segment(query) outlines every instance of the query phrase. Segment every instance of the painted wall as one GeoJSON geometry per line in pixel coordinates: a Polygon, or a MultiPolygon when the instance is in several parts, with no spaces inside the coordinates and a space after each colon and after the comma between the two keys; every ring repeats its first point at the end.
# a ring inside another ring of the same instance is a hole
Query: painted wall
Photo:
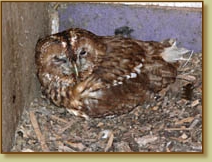
{"type": "MultiPolygon", "coordinates": [[[[193,9],[191,3],[189,8],[185,8],[155,7],[140,5],[131,4],[131,5],[122,4],[106,3],[69,3],[66,7],[59,10],[59,32],[68,28],[75,27],[84,28],[93,32],[99,35],[114,35],[114,30],[117,28],[125,25],[131,27],[134,31],[131,36],[136,39],[160,41],[164,39],[171,38],[177,38],[178,42],[178,46],[182,46],[195,51],[196,52],[202,51],[202,16],[201,3],[196,3],[196,7],[199,9],[193,9]]],[[[172,5],[178,5],[173,3],[172,3],[172,5]]]]}

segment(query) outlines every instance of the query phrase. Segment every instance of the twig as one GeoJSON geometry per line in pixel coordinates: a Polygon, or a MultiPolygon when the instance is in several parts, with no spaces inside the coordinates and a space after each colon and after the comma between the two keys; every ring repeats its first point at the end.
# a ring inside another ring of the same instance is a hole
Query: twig
{"type": "Polygon", "coordinates": [[[192,139],[189,138],[185,139],[173,137],[170,137],[170,139],[180,141],[178,142],[182,142],[185,143],[190,141],[192,139]]]}
{"type": "Polygon", "coordinates": [[[176,131],[187,130],[191,130],[191,128],[186,128],[182,127],[184,128],[166,128],[163,130],[170,131],[176,131]]]}
{"type": "Polygon", "coordinates": [[[54,115],[50,115],[51,118],[59,121],[64,123],[68,123],[69,122],[65,120],[54,115]]]}
{"type": "MultiPolygon", "coordinates": [[[[50,117],[53,119],[57,120],[64,123],[68,123],[69,122],[65,120],[54,115],[52,115],[50,111],[49,111],[44,107],[41,108],[37,110],[34,111],[37,112],[38,112],[50,117]]],[[[33,111],[33,110],[32,109],[32,111],[33,111]]]]}
{"type": "Polygon", "coordinates": [[[73,125],[73,122],[68,123],[64,128],[63,128],[58,131],[58,134],[62,134],[62,133],[73,125]]]}
{"type": "Polygon", "coordinates": [[[39,142],[40,142],[41,147],[44,152],[48,152],[50,151],[47,145],[46,144],[45,139],[43,135],[40,130],[36,117],[33,111],[30,111],[29,113],[31,122],[34,129],[34,130],[39,142]]]}
{"type": "Polygon", "coordinates": [[[106,152],[109,150],[112,145],[114,137],[113,133],[111,131],[110,134],[109,139],[106,146],[104,150],[106,152]]]}
{"type": "Polygon", "coordinates": [[[80,150],[78,151],[83,151],[83,149],[87,148],[81,143],[76,143],[69,141],[65,141],[64,144],[68,145],[73,148],[80,150]]]}
{"type": "Polygon", "coordinates": [[[188,117],[183,119],[179,121],[176,121],[175,123],[176,125],[180,125],[184,123],[189,123],[193,121],[194,119],[194,117],[188,117]]]}
{"type": "Polygon", "coordinates": [[[193,54],[193,50],[192,50],[190,55],[186,62],[181,68],[185,67],[191,58],[193,54]]]}

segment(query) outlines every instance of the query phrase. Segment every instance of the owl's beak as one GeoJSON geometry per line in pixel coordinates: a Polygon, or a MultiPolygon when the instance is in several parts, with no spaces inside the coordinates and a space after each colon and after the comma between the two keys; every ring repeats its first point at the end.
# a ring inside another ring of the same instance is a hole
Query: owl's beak
{"type": "Polygon", "coordinates": [[[79,75],[77,66],[75,62],[72,62],[74,69],[74,71],[77,77],[79,76],[77,75],[79,75]]]}

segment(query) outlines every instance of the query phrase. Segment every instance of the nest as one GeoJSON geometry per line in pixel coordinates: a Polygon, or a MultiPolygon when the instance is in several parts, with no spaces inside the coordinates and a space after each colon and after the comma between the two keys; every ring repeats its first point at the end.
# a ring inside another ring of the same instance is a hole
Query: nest
{"type": "Polygon", "coordinates": [[[179,68],[177,81],[157,94],[152,102],[135,108],[134,110],[127,114],[112,118],[98,118],[87,120],[69,114],[65,108],[57,107],[44,98],[37,98],[31,103],[29,107],[25,108],[15,134],[15,140],[11,152],[202,152],[202,53],[195,53],[186,65],[179,68]]]}

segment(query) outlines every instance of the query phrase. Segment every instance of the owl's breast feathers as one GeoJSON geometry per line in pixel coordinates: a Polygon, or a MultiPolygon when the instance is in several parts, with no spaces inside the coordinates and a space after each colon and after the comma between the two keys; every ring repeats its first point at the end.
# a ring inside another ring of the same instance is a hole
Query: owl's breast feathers
{"type": "Polygon", "coordinates": [[[174,40],[166,40],[162,42],[146,41],[132,40],[134,39],[119,37],[103,37],[97,36],[90,32],[80,29],[69,29],[70,37],[69,42],[66,42],[61,35],[54,35],[55,39],[49,37],[43,40],[38,42],[36,50],[36,63],[38,67],[38,76],[44,90],[44,92],[51,101],[57,105],[65,107],[77,116],[81,116],[86,118],[91,117],[99,117],[111,115],[117,115],[129,112],[138,105],[143,103],[151,99],[155,93],[161,90],[172,82],[174,82],[177,75],[178,60],[182,59],[183,55],[189,51],[183,48],[177,48],[174,40]],[[81,69],[79,77],[77,78],[74,72],[70,59],[67,58],[70,53],[67,49],[67,43],[71,43],[72,52],[85,50],[88,53],[87,57],[76,55],[80,61],[81,69]],[[79,38],[77,37],[83,38],[83,42],[77,42],[79,38]],[[72,37],[74,32],[75,39],[72,37]],[[85,40],[87,36],[89,40],[85,40]]]}

